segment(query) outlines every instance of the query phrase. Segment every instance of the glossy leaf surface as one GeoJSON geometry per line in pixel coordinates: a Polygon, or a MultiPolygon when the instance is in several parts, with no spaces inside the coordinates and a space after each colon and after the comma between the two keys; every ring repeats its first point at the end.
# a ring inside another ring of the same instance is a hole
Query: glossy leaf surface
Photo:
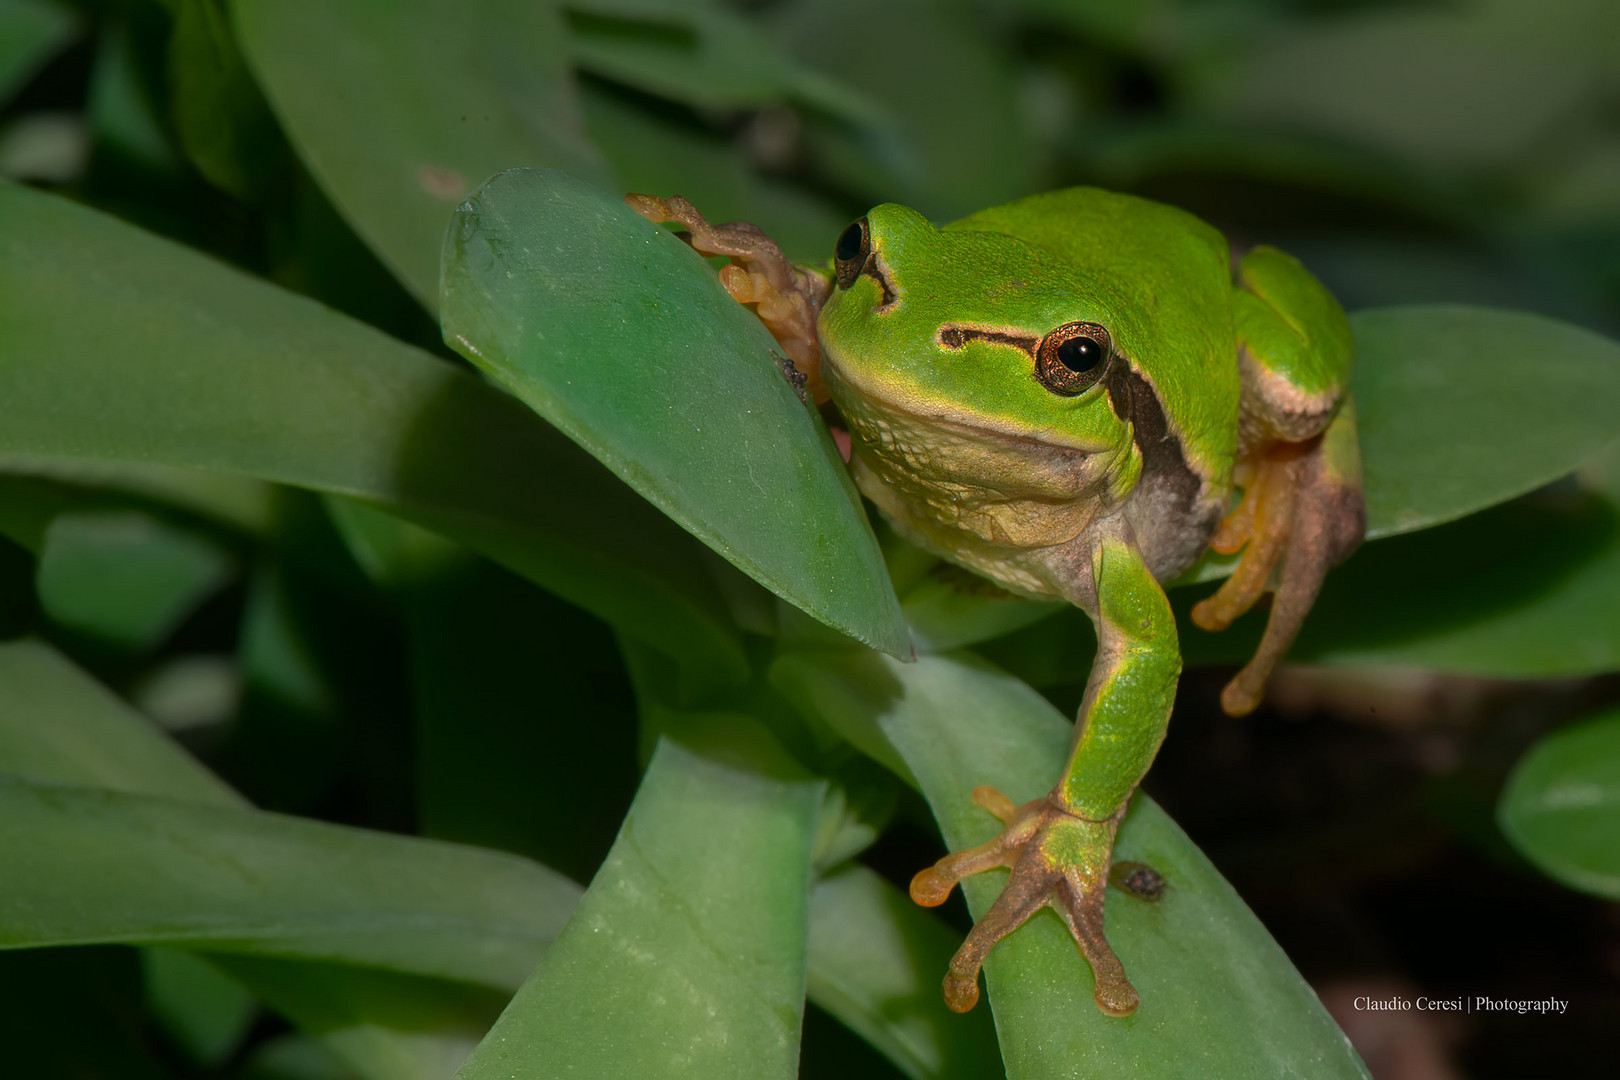
{"type": "Polygon", "coordinates": [[[720,288],[712,268],[693,251],[601,190],[558,172],[514,169],[491,180],[458,213],[446,242],[442,314],[446,341],[585,447],[648,499],[762,584],[817,618],[873,646],[901,655],[909,651],[905,628],[877,546],[831,438],[781,370],[782,355],[759,321],[720,288]]]}
{"type": "Polygon", "coordinates": [[[908,204],[935,221],[947,221],[1039,190],[1043,151],[1015,104],[1019,90],[1017,65],[985,46],[983,34],[961,8],[918,0],[830,0],[782,8],[776,30],[788,51],[879,104],[886,122],[865,130],[810,122],[805,139],[818,167],[872,204],[892,200],[908,204]]]}
{"type": "Polygon", "coordinates": [[[137,512],[70,512],[55,517],[46,533],[36,581],[42,607],[57,623],[102,642],[128,649],[150,648],[162,641],[196,606],[225,583],[235,570],[229,554],[203,537],[137,512]]]}
{"type": "MultiPolygon", "coordinates": [[[[1107,933],[1143,999],[1139,1011],[1124,1020],[1103,1016],[1092,1001],[1092,978],[1060,921],[1045,909],[994,949],[985,967],[1008,1077],[1185,1076],[1191,1067],[1201,1075],[1256,1078],[1289,1075],[1364,1077],[1365,1073],[1348,1043],[1274,941],[1205,857],[1152,801],[1141,796],[1118,836],[1117,858],[1146,862],[1166,877],[1170,889],[1160,901],[1150,903],[1109,891],[1107,933]]],[[[991,783],[1020,803],[1050,789],[1072,726],[1032,689],[982,662],[959,655],[930,656],[905,666],[868,653],[788,654],[775,667],[772,679],[862,748],[881,746],[914,774],[953,849],[990,840],[1001,826],[967,797],[975,785],[991,783]]],[[[968,903],[977,916],[989,905],[1006,876],[997,870],[967,883],[968,903]]]]}
{"type": "Polygon", "coordinates": [[[1354,389],[1362,451],[1370,537],[1405,532],[1451,520],[1548,483],[1593,457],[1620,436],[1620,344],[1571,325],[1531,314],[1455,305],[1424,305],[1367,310],[1352,316],[1357,351],[1354,389]],[[1504,392],[1504,385],[1522,386],[1523,392],[1504,392]]]}
{"type": "Polygon", "coordinates": [[[560,876],[514,856],[274,815],[9,778],[0,780],[0,851],[10,868],[0,910],[0,943],[12,947],[106,942],[183,943],[197,948],[307,959],[336,960],[505,987],[518,985],[574,905],[578,888],[560,876]],[[77,902],[91,895],[118,895],[117,906],[77,902]]]}
{"type": "MultiPolygon", "coordinates": [[[[1369,544],[1329,575],[1290,656],[1297,661],[1349,665],[1391,665],[1501,677],[1536,678],[1592,674],[1620,668],[1620,538],[1620,448],[1583,467],[1579,477],[1518,500],[1430,529],[1369,544]]],[[[1242,663],[1253,651],[1264,623],[1264,611],[1246,617],[1228,631],[1211,635],[1183,620],[1182,649],[1189,664],[1242,663]]],[[[1189,589],[1172,595],[1173,603],[1182,614],[1201,593],[1189,589]]],[[[1038,640],[1035,648],[1056,654],[1056,641],[1038,640]]]]}
{"type": "MultiPolygon", "coordinates": [[[[96,789],[148,794],[225,808],[244,807],[241,798],[148,721],[46,645],[23,641],[0,646],[0,772],[65,784],[95,785],[96,789]]],[[[367,1080],[440,1080],[464,1057],[498,1012],[499,1000],[489,1001],[492,992],[439,980],[347,966],[213,952],[198,961],[222,969],[335,1051],[367,1080]]]]}
{"type": "Polygon", "coordinates": [[[498,170],[520,166],[551,166],[590,176],[600,169],[594,152],[579,135],[569,100],[561,18],[551,5],[512,0],[469,0],[451,5],[418,0],[233,0],[232,7],[245,55],[300,156],[348,221],[420,301],[431,308],[438,298],[440,244],[451,213],[468,192],[498,170]]]}
{"type": "Polygon", "coordinates": [[[665,195],[680,194],[691,200],[712,221],[746,220],[764,225],[790,260],[811,264],[825,261],[838,234],[848,223],[842,211],[828,200],[754,172],[745,152],[735,144],[712,133],[664,124],[658,111],[635,99],[609,93],[600,87],[583,86],[580,101],[590,136],[610,163],[616,179],[625,190],[665,195]]]}
{"type": "Polygon", "coordinates": [[[866,1039],[909,1077],[972,1080],[998,1076],[1002,1066],[991,1017],[983,1010],[962,1017],[945,1008],[939,990],[941,974],[960,943],[957,933],[931,914],[913,904],[903,892],[863,866],[848,865],[817,881],[810,897],[809,998],[866,1039]]]}
{"type": "Polygon", "coordinates": [[[623,0],[595,3],[570,4],[568,44],[572,60],[582,70],[674,100],[715,109],[733,109],[782,103],[789,95],[834,112],[857,116],[873,111],[871,105],[839,83],[806,70],[776,48],[774,43],[754,23],[721,7],[703,4],[627,3],[623,0]]]}
{"type": "Polygon", "coordinates": [[[149,794],[225,807],[245,807],[245,801],[219,778],[199,764],[148,720],[48,645],[27,639],[0,644],[0,772],[43,782],[83,786],[134,794],[149,794]]]}
{"type": "Polygon", "coordinates": [[[562,1075],[787,1079],[797,1072],[811,844],[823,784],[802,774],[753,721],[737,715],[671,720],[681,733],[661,739],[618,839],[568,925],[480,1047],[457,1075],[460,1080],[519,1080],[562,1075]]]}
{"type": "Polygon", "coordinates": [[[1520,760],[1507,784],[1498,807],[1498,819],[1504,832],[1523,855],[1548,875],[1568,886],[1612,900],[1620,899],[1620,711],[1612,711],[1540,739],[1520,760]]]}
{"type": "Polygon", "coordinates": [[[734,677],[744,662],[703,548],[514,400],[453,368],[343,316],[72,203],[16,187],[0,188],[0,394],[8,414],[0,433],[0,458],[86,462],[126,461],[231,472],[358,497],[458,540],[718,677],[734,677]]]}

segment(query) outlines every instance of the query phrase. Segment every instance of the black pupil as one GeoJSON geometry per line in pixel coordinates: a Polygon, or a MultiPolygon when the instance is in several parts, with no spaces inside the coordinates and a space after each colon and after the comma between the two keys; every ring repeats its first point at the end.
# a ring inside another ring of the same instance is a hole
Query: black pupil
{"type": "Polygon", "coordinates": [[[1087,337],[1074,337],[1063,341],[1059,344],[1056,352],[1057,358],[1066,368],[1077,373],[1085,373],[1096,367],[1103,360],[1103,350],[1095,340],[1087,337]]]}
{"type": "Polygon", "coordinates": [[[861,254],[863,245],[863,231],[860,224],[856,222],[847,227],[838,239],[835,250],[835,256],[838,261],[848,261],[856,258],[861,254]]]}

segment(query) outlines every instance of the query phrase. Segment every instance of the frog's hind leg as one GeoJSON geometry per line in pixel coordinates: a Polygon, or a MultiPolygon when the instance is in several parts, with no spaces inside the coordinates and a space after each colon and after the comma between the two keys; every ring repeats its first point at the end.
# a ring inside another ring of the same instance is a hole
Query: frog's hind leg
{"type": "Polygon", "coordinates": [[[654,223],[676,222],[688,230],[684,238],[696,251],[706,255],[724,255],[732,262],[719,273],[722,285],[739,304],[754,305],[756,314],[786,352],[794,368],[804,377],[805,389],[818,405],[829,398],[819,376],[820,351],[815,321],[830,287],[826,277],[789,263],[776,242],[750,222],[710,224],[689,200],[679,196],[663,197],[634,193],[625,196],[626,205],[654,223]]]}
{"type": "Polygon", "coordinates": [[[1194,607],[1192,618],[1202,629],[1222,630],[1251,607],[1268,587],[1275,591],[1267,628],[1255,655],[1222,692],[1223,709],[1234,716],[1249,712],[1259,703],[1269,674],[1287,652],[1316,596],[1325,573],[1355,549],[1365,530],[1353,402],[1347,390],[1351,361],[1349,326],[1333,298],[1293,259],[1272,249],[1258,248],[1242,261],[1235,301],[1243,391],[1237,483],[1245,490],[1241,503],[1217,531],[1210,546],[1227,553],[1244,550],[1238,566],[1219,591],[1194,607]]]}

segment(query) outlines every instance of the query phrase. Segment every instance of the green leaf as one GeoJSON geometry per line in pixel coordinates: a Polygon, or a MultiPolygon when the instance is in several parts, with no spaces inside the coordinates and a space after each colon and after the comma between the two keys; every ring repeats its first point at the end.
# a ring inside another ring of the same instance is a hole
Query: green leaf
{"type": "Polygon", "coordinates": [[[15,947],[111,942],[182,944],[198,949],[351,963],[510,988],[520,984],[574,905],[579,889],[561,876],[514,856],[284,816],[0,777],[0,856],[10,870],[0,889],[0,946],[15,947]]]}
{"type": "Polygon", "coordinates": [[[69,512],[58,515],[49,525],[38,564],[37,588],[42,608],[57,624],[102,643],[128,650],[147,650],[161,643],[204,600],[221,588],[235,573],[235,560],[216,544],[191,531],[177,528],[149,515],[127,511],[69,512]]]}
{"type": "Polygon", "coordinates": [[[0,0],[0,103],[4,103],[53,55],[68,42],[75,29],[75,18],[61,5],[43,0],[0,0]]]}
{"type": "MultiPolygon", "coordinates": [[[[67,784],[92,784],[104,789],[161,795],[227,808],[244,806],[242,799],[149,722],[46,646],[32,641],[0,645],[0,771],[67,784]]],[[[368,1080],[441,1080],[486,1028],[500,1006],[467,985],[377,971],[214,952],[206,962],[224,969],[259,997],[334,1048],[368,1080]]],[[[122,898],[110,897],[107,906],[115,909],[122,898]]]]}
{"type": "Polygon", "coordinates": [[[1540,739],[1517,763],[1498,804],[1498,822],[1515,847],[1547,875],[1573,888],[1612,900],[1620,899],[1620,711],[1611,711],[1540,739]]]}
{"type": "Polygon", "coordinates": [[[703,548],[513,399],[477,380],[340,315],[72,203],[17,187],[0,185],[0,397],[6,404],[6,423],[0,426],[0,459],[138,462],[237,473],[360,498],[466,544],[718,679],[744,677],[742,650],[703,548]]]}
{"type": "Polygon", "coordinates": [[[581,89],[581,105],[590,135],[612,166],[615,177],[625,190],[666,195],[679,194],[691,200],[711,221],[746,220],[760,225],[781,247],[789,259],[809,264],[827,260],[833,240],[848,223],[847,212],[819,197],[782,181],[763,178],[739,141],[689,126],[674,124],[643,100],[588,84],[581,89]]]}
{"type": "Polygon", "coordinates": [[[1013,596],[987,580],[950,564],[937,562],[926,577],[905,591],[900,599],[918,651],[941,652],[1001,636],[1043,620],[1068,606],[1013,596]]]}
{"type": "Polygon", "coordinates": [[[576,67],[652,94],[712,109],[737,109],[776,104],[793,97],[854,121],[871,117],[875,108],[856,92],[807,70],[779,51],[768,37],[747,19],[720,8],[699,4],[675,6],[653,0],[591,0],[569,4],[569,53],[576,67]]]}
{"type": "Polygon", "coordinates": [[[216,654],[188,653],[163,660],[146,671],[130,690],[131,698],[137,707],[167,731],[176,732],[214,727],[224,724],[238,713],[242,697],[242,674],[233,658],[216,654]]]}
{"type": "Polygon", "coordinates": [[[1618,499],[1565,493],[1514,502],[1410,538],[1400,537],[1374,546],[1331,575],[1292,655],[1302,662],[1395,665],[1507,678],[1541,678],[1592,674],[1620,669],[1620,506],[1618,499]]]}
{"type": "Polygon", "coordinates": [[[1448,521],[1546,484],[1591,458],[1620,435],[1620,344],[1588,331],[1536,315],[1456,305],[1427,305],[1366,310],[1352,316],[1357,352],[1354,388],[1363,459],[1370,538],[1408,531],[1448,521]],[[1533,384],[1534,393],[1510,389],[1533,384]]]}
{"type": "Polygon", "coordinates": [[[808,992],[810,999],[867,1040],[914,1080],[984,1079],[1001,1073],[1001,1059],[991,1018],[985,1009],[961,1017],[946,1009],[939,990],[943,972],[959,944],[959,935],[867,868],[851,864],[817,881],[810,898],[808,992]]]}
{"type": "Polygon", "coordinates": [[[586,1076],[786,1078],[795,1076],[805,976],[804,960],[811,844],[823,785],[801,773],[755,722],[739,715],[672,718],[659,744],[615,846],[564,931],[491,1032],[457,1076],[459,1080],[586,1076]]]}
{"type": "Polygon", "coordinates": [[[0,477],[0,534],[36,557],[44,550],[46,532],[54,517],[83,500],[85,493],[70,486],[33,477],[5,475],[0,477]]]}
{"type": "Polygon", "coordinates": [[[1044,162],[1032,135],[1013,58],[964,6],[913,0],[825,0],[785,6],[776,31],[792,54],[881,106],[890,119],[868,126],[818,122],[814,115],[806,117],[806,146],[818,170],[870,202],[902,201],[934,220],[947,221],[1039,190],[1044,162]]]}
{"type": "Polygon", "coordinates": [[[614,637],[600,622],[486,562],[439,574],[404,595],[416,744],[418,819],[425,835],[519,852],[582,881],[589,881],[606,854],[637,788],[635,705],[614,637]]]}
{"type": "Polygon", "coordinates": [[[161,795],[224,807],[244,807],[244,800],[165,735],[156,726],[47,645],[35,640],[0,643],[0,771],[44,782],[91,786],[118,792],[161,795]]]}
{"type": "Polygon", "coordinates": [[[366,1074],[357,1071],[320,1041],[299,1033],[285,1033],[268,1039],[254,1047],[241,1066],[242,1080],[356,1080],[366,1074]]]}
{"type": "Polygon", "coordinates": [[[161,96],[161,72],[154,69],[149,43],[130,22],[112,22],[102,29],[98,37],[87,102],[87,111],[94,143],[89,187],[122,208],[173,225],[182,223],[152,204],[170,201],[183,189],[183,162],[165,129],[158,102],[161,96]]]}
{"type": "Polygon", "coordinates": [[[146,1006],[190,1061],[206,1068],[217,1068],[238,1050],[259,1013],[257,1001],[238,983],[201,958],[185,951],[162,948],[150,948],[140,951],[146,1006]]]}
{"type": "Polygon", "coordinates": [[[178,0],[168,57],[171,114],[177,139],[190,160],[210,182],[246,202],[256,202],[288,182],[287,148],[267,104],[251,76],[230,31],[221,0],[178,0]]]}
{"type": "Polygon", "coordinates": [[[781,356],[763,324],[720,289],[711,267],[687,247],[604,192],[558,172],[514,169],[491,180],[458,212],[446,242],[442,308],[445,340],[597,456],[639,492],[755,579],[811,615],[875,647],[898,654],[910,653],[905,628],[876,543],[829,434],[780,371],[781,356]]]}
{"type": "Polygon", "coordinates": [[[1502,166],[1535,158],[1538,140],[1579,116],[1584,103],[1605,84],[1612,67],[1612,7],[1598,3],[1554,3],[1535,8],[1509,2],[1449,6],[1384,6],[1295,23],[1255,37],[1254,47],[1209,66],[1213,78],[1189,80],[1185,94],[1192,107],[1245,124],[1335,136],[1428,166],[1431,171],[1502,166]],[[1377,70],[1383,77],[1368,81],[1366,72],[1377,70]]]}
{"type": "Polygon", "coordinates": [[[263,537],[274,527],[274,486],[242,475],[129,462],[52,461],[11,459],[4,462],[4,472],[15,478],[5,482],[22,484],[31,481],[60,487],[63,509],[73,501],[72,496],[101,495],[172,508],[250,536],[263,537]]]}
{"type": "MultiPolygon", "coordinates": [[[[1143,999],[1139,1012],[1123,1020],[1103,1016],[1092,1001],[1092,978],[1060,920],[1044,910],[994,949],[985,967],[1009,1080],[1056,1076],[1184,1076],[1193,1061],[1200,1075],[1269,1077],[1287,1075],[1366,1077],[1347,1041],[1271,937],[1211,864],[1151,800],[1140,796],[1119,835],[1118,858],[1146,862],[1166,877],[1169,892],[1153,904],[1111,892],[1107,918],[1108,935],[1143,999]]],[[[953,849],[991,840],[1001,826],[968,799],[974,785],[993,784],[1019,803],[1047,792],[1063,761],[1072,726],[1031,688],[969,656],[926,656],[909,665],[851,651],[783,655],[771,673],[774,684],[860,746],[880,738],[917,779],[953,849]]],[[[965,892],[976,916],[989,905],[1004,878],[998,871],[968,881],[965,892]]]]}
{"type": "Polygon", "coordinates": [[[215,955],[209,960],[250,987],[270,1006],[360,1070],[368,1080],[445,1080],[466,1059],[498,1015],[507,995],[484,988],[369,969],[297,963],[255,956],[215,955]]]}
{"type": "Polygon", "coordinates": [[[472,0],[450,5],[429,0],[231,0],[241,47],[300,157],[350,223],[420,301],[431,309],[438,299],[440,245],[451,212],[467,193],[495,171],[516,166],[557,166],[588,177],[602,175],[594,150],[580,137],[569,96],[562,20],[550,5],[519,0],[472,0]]]}

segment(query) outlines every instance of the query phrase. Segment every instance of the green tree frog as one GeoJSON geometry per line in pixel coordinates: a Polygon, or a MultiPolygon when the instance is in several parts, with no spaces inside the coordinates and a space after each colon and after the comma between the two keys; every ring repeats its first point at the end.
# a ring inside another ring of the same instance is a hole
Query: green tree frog
{"type": "Polygon", "coordinates": [[[1192,611],[1199,627],[1223,629],[1268,591],[1275,593],[1259,651],[1222,692],[1223,708],[1237,716],[1257,706],[1269,673],[1290,645],[1327,569],[1351,553],[1365,532],[1359,458],[1349,386],[1353,340],[1341,306],[1297,260],[1271,247],[1255,247],[1233,265],[1224,236],[1195,216],[1160,203],[1092,188],[1075,188],[1021,199],[940,227],[903,205],[881,204],[841,233],[830,268],[793,266],[757,227],[709,224],[686,199],[629,195],[629,205],[654,221],[680,223],[697,251],[731,257],[721,279],[734,298],[754,307],[788,355],[798,384],[819,401],[829,397],[847,427],[850,468],[861,491],[904,537],[1021,595],[1071,601],[1094,620],[1098,642],[1067,762],[1050,794],[1021,806],[987,786],[971,797],[1006,826],[990,843],[948,855],[913,879],[912,899],[937,906],[961,879],[995,867],[1011,868],[1004,890],[978,921],[948,967],[943,995],[957,1012],[976,1004],[980,963],[994,944],[1047,904],[1063,919],[1093,971],[1095,1003],[1107,1015],[1128,1016],[1140,1002],[1104,932],[1104,901],[1116,831],[1165,734],[1181,666],[1176,624],[1161,584],[1184,572],[1208,549],[1242,555],[1228,581],[1192,611]]]}

